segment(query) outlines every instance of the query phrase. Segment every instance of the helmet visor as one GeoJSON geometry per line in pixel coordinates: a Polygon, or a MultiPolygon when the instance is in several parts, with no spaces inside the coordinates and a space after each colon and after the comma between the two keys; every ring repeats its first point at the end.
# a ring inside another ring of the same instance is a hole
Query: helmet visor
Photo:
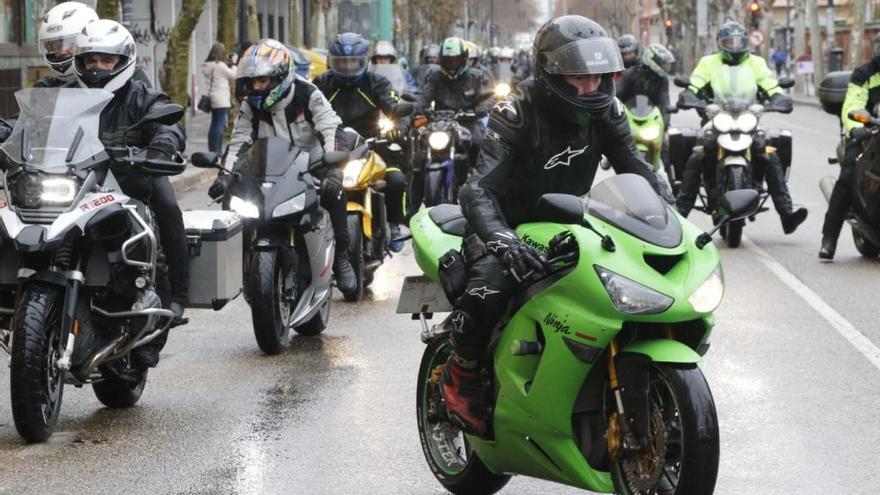
{"type": "Polygon", "coordinates": [[[624,66],[617,43],[612,38],[598,38],[580,39],[564,45],[550,52],[544,52],[539,55],[546,58],[545,70],[550,74],[569,75],[604,74],[622,71],[624,66]]]}
{"type": "Polygon", "coordinates": [[[748,49],[747,44],[747,39],[745,34],[737,33],[726,36],[719,39],[720,48],[731,53],[736,54],[743,53],[748,49]]]}
{"type": "Polygon", "coordinates": [[[354,57],[340,56],[329,56],[329,64],[332,71],[339,76],[348,77],[354,77],[360,75],[367,68],[367,57],[363,56],[354,57]]]}
{"type": "Polygon", "coordinates": [[[77,35],[71,35],[69,36],[42,41],[40,44],[40,53],[46,56],[46,59],[51,62],[62,62],[68,60],[74,56],[76,52],[76,41],[77,35]]]}
{"type": "Polygon", "coordinates": [[[460,69],[466,62],[466,55],[462,54],[463,55],[451,56],[440,56],[440,64],[442,68],[448,72],[453,73],[460,69]]]}

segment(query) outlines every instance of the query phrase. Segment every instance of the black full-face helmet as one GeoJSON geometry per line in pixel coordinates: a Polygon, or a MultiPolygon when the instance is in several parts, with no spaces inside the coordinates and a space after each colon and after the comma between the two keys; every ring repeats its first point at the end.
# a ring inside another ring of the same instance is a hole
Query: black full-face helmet
{"type": "Polygon", "coordinates": [[[618,40],[618,44],[624,64],[625,68],[629,68],[638,63],[640,56],[640,44],[637,38],[631,34],[623,34],[618,40]]]}
{"type": "Polygon", "coordinates": [[[534,43],[534,77],[537,83],[557,106],[564,115],[575,122],[583,122],[584,113],[593,113],[604,112],[613,102],[615,91],[612,74],[624,70],[622,58],[617,44],[597,22],[581,16],[569,15],[549,20],[537,31],[534,43]],[[597,91],[579,96],[576,89],[564,80],[566,75],[602,75],[602,80],[597,91]]]}

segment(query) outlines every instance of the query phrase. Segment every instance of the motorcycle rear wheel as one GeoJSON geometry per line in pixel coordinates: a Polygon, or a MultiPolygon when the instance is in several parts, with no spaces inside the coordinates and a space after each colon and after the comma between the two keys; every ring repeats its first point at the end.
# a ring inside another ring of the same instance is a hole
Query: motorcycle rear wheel
{"type": "Polygon", "coordinates": [[[427,463],[435,477],[446,489],[454,494],[493,494],[505,486],[510,479],[511,475],[498,475],[489,471],[469,445],[466,436],[449,423],[435,419],[436,411],[432,411],[433,406],[446,407],[435,400],[437,384],[432,382],[432,372],[439,366],[444,365],[451,351],[446,334],[442,335],[429,342],[422,357],[417,384],[417,422],[423,453],[427,463]]]}
{"type": "Polygon", "coordinates": [[[102,381],[92,383],[93,391],[98,400],[107,407],[113,409],[130,407],[136,404],[139,400],[146,385],[148,370],[140,372],[137,381],[128,380],[107,371],[103,372],[105,377],[102,381]]]}
{"type": "Polygon", "coordinates": [[[27,443],[45,442],[52,434],[59,418],[64,388],[64,372],[57,367],[57,361],[62,352],[61,318],[62,308],[62,296],[55,287],[31,286],[25,290],[14,320],[13,337],[10,360],[10,390],[12,415],[18,433],[27,443]]]}
{"type": "Polygon", "coordinates": [[[282,352],[291,341],[290,328],[287,320],[293,309],[291,304],[284,300],[283,283],[286,275],[280,262],[278,251],[257,251],[251,255],[252,266],[249,272],[252,319],[255,336],[259,348],[267,354],[273,355],[282,352]]]}
{"type": "Polygon", "coordinates": [[[711,392],[703,374],[697,366],[685,367],[663,364],[654,364],[651,369],[650,394],[653,410],[659,407],[666,436],[663,471],[657,484],[650,490],[633,489],[625,473],[624,462],[620,460],[611,463],[611,473],[616,492],[623,495],[651,495],[659,493],[668,493],[670,486],[673,493],[682,494],[712,493],[716,482],[719,462],[719,433],[717,415],[711,392]],[[656,488],[665,480],[666,487],[662,492],[656,488]]]}
{"type": "Polygon", "coordinates": [[[863,257],[870,258],[876,258],[880,253],[880,247],[874,244],[859,231],[854,226],[851,230],[854,243],[856,248],[863,257]]]}

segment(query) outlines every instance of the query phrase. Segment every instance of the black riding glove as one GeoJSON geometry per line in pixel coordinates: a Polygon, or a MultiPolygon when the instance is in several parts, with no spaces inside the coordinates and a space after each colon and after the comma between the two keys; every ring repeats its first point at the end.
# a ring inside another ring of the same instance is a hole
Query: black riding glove
{"type": "Polygon", "coordinates": [[[706,107],[705,102],[698,97],[690,90],[686,90],[681,93],[677,102],[677,108],[682,109],[697,108],[706,107]]]}
{"type": "Polygon", "coordinates": [[[506,265],[511,276],[522,285],[528,285],[543,276],[547,270],[547,260],[543,253],[528,245],[521,242],[513,231],[506,230],[492,234],[486,243],[486,249],[500,259],[506,265]]]}
{"type": "Polygon", "coordinates": [[[321,184],[322,195],[328,195],[329,197],[340,198],[343,192],[343,172],[339,169],[330,169],[321,184]]]}
{"type": "Polygon", "coordinates": [[[175,151],[167,146],[161,145],[154,145],[150,144],[146,149],[146,160],[172,160],[175,151]]]}
{"type": "Polygon", "coordinates": [[[232,175],[223,173],[218,176],[210,187],[208,193],[212,200],[215,200],[225,195],[229,185],[232,180],[232,175]]]}
{"type": "Polygon", "coordinates": [[[777,93],[770,97],[770,102],[773,110],[782,113],[791,113],[793,110],[793,106],[792,99],[786,95],[781,93],[777,93]]]}
{"type": "Polygon", "coordinates": [[[872,133],[871,129],[864,127],[855,127],[850,131],[849,136],[851,140],[858,141],[862,141],[867,139],[871,137],[872,133]]]}
{"type": "Polygon", "coordinates": [[[405,135],[406,130],[399,126],[395,126],[386,133],[387,140],[394,142],[400,142],[405,135]]]}

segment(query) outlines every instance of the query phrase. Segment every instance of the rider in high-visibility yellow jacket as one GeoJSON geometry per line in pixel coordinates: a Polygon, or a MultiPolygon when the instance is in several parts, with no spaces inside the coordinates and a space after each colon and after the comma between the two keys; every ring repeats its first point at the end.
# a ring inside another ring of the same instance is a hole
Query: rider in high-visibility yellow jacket
{"type": "MultiPolygon", "coordinates": [[[[693,104],[708,101],[723,102],[739,96],[749,101],[757,97],[765,106],[786,114],[792,111],[792,101],[784,93],[764,59],[749,53],[747,32],[743,25],[734,21],[727,21],[719,31],[717,37],[719,52],[702,58],[691,75],[689,87],[682,92],[679,98],[679,106],[691,108],[693,104]]],[[[759,130],[755,133],[752,149],[752,163],[758,171],[763,171],[769,193],[781,220],[784,233],[791,234],[807,218],[806,208],[793,209],[791,197],[786,184],[785,172],[776,151],[767,146],[765,135],[759,130]]],[[[694,206],[699,189],[701,170],[706,181],[706,189],[709,194],[710,206],[714,212],[717,195],[715,190],[716,180],[717,143],[715,134],[705,129],[700,135],[699,140],[703,147],[702,152],[695,151],[686,164],[676,205],[681,215],[686,216],[694,206]]]]}
{"type": "Polygon", "coordinates": [[[822,230],[823,236],[819,255],[820,259],[833,259],[836,250],[837,240],[851,205],[854,185],[856,160],[863,150],[863,144],[872,134],[863,124],[847,118],[851,110],[867,110],[873,112],[880,101],[880,33],[873,38],[873,55],[871,60],[853,71],[842,108],[841,117],[846,134],[844,155],[838,180],[835,184],[829,203],[822,230]]]}

